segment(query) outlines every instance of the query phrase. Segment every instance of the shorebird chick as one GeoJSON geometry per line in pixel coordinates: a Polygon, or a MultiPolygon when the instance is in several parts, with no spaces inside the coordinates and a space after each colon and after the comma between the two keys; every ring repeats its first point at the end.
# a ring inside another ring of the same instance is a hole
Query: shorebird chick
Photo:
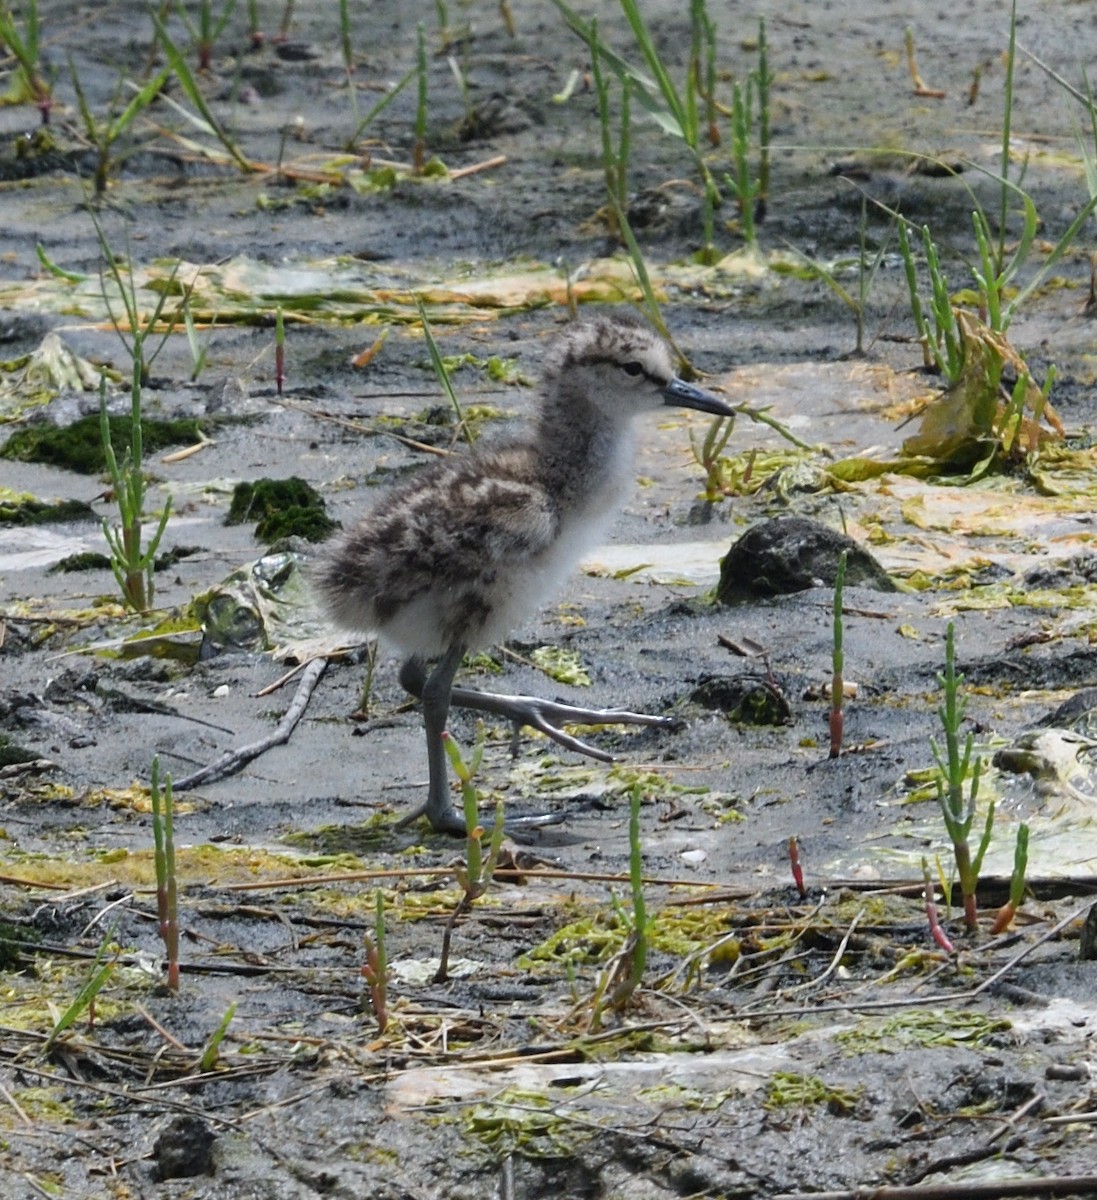
{"type": "Polygon", "coordinates": [[[634,316],[617,312],[567,326],[546,354],[540,411],[527,437],[481,446],[434,463],[386,493],[338,545],[322,567],[318,584],[331,617],[342,627],[375,634],[406,655],[399,680],[423,704],[430,778],[426,802],[400,823],[425,815],[434,829],[464,835],[465,824],[450,802],[443,734],[451,705],[491,712],[539,729],[566,747],[609,761],[610,756],[564,732],[562,724],[667,724],[669,719],[613,710],[589,710],[522,696],[501,696],[452,686],[466,651],[500,641],[518,623],[547,602],[585,550],[597,543],[633,480],[633,418],[667,404],[730,417],[735,411],[715,396],[677,378],[669,345],[648,325],[634,316]]]}

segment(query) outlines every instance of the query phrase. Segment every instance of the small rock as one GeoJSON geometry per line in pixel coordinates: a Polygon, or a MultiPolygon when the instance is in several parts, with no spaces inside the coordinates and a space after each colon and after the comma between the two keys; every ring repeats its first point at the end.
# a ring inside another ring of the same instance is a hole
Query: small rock
{"type": "Polygon", "coordinates": [[[814,586],[833,587],[841,551],[847,551],[846,584],[884,591],[897,591],[896,585],[872,555],[847,536],[817,521],[800,517],[785,517],[763,521],[752,527],[733,544],[721,565],[721,575],[716,595],[720,603],[731,604],[806,590],[814,586]]]}
{"type": "Polygon", "coordinates": [[[212,1173],[211,1151],[216,1137],[206,1122],[191,1114],[181,1114],[172,1118],[161,1132],[155,1143],[154,1150],[160,1180],[187,1178],[212,1173]]]}
{"type": "Polygon", "coordinates": [[[322,52],[319,47],[307,42],[285,40],[287,41],[277,41],[274,46],[275,53],[280,60],[287,62],[310,62],[322,57],[322,52]]]}

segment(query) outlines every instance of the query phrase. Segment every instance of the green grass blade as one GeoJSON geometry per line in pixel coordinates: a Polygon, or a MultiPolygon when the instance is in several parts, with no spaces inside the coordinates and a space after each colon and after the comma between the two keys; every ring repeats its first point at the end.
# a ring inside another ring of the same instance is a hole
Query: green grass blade
{"type": "Polygon", "coordinates": [[[219,1048],[225,1036],[236,1011],[236,1006],[235,1002],[229,1005],[218,1026],[211,1035],[204,1047],[198,1063],[198,1070],[203,1073],[212,1070],[217,1063],[219,1048]]]}
{"type": "Polygon", "coordinates": [[[459,430],[469,444],[473,444],[474,436],[466,420],[460,403],[451,382],[449,374],[435,341],[422,299],[416,296],[416,305],[422,324],[431,362],[437,378],[457,416],[459,430]]]}
{"type": "Polygon", "coordinates": [[[163,50],[168,60],[170,69],[176,76],[183,90],[200,115],[242,171],[249,172],[253,169],[252,165],[243,155],[227,132],[223,130],[207,103],[190,68],[157,13],[153,11],[151,15],[163,50]]]}
{"type": "Polygon", "coordinates": [[[49,258],[41,242],[36,242],[36,253],[39,261],[45,270],[55,277],[73,284],[77,284],[86,281],[90,276],[73,272],[66,271],[49,258]]]}
{"type": "Polygon", "coordinates": [[[691,129],[686,105],[672,81],[644,22],[637,0],[619,0],[620,4],[647,65],[655,79],[659,90],[667,106],[682,130],[682,134],[689,145],[696,145],[697,139],[696,123],[691,129]]]}
{"type": "Polygon", "coordinates": [[[170,69],[166,68],[139,89],[119,115],[112,120],[108,132],[111,141],[118,137],[132,122],[139,113],[151,105],[171,75],[170,69]]]}
{"type": "Polygon", "coordinates": [[[96,997],[112,974],[117,964],[117,956],[108,962],[103,962],[107,949],[108,943],[113,937],[113,931],[104,936],[97,950],[90,974],[69,1006],[58,1019],[42,1048],[46,1051],[52,1048],[60,1034],[72,1026],[82,1013],[89,1009],[96,997]]]}
{"type": "Polygon", "coordinates": [[[412,67],[398,83],[389,91],[362,117],[344,148],[349,152],[354,152],[354,144],[369,125],[418,75],[418,65],[412,67]]]}

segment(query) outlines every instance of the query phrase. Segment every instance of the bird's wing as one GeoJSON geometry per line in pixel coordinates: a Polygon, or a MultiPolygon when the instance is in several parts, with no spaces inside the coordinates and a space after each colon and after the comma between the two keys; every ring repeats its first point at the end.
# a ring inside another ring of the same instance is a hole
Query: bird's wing
{"type": "Polygon", "coordinates": [[[448,461],[442,469],[422,473],[394,491],[366,515],[342,543],[327,576],[328,594],[354,595],[358,602],[377,604],[377,615],[383,620],[398,606],[426,591],[474,582],[487,583],[505,568],[518,569],[548,550],[558,535],[560,518],[552,497],[516,465],[501,459],[492,462],[494,470],[474,469],[471,460],[448,461]]]}

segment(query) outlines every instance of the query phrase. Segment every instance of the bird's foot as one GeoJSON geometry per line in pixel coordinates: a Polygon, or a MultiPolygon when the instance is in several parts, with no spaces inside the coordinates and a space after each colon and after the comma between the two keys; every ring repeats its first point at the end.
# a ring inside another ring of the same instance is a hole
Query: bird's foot
{"type": "Polygon", "coordinates": [[[425,816],[434,831],[448,833],[457,836],[467,836],[466,822],[451,805],[442,811],[432,812],[429,803],[424,802],[398,819],[394,827],[398,831],[406,828],[425,816]]]}
{"type": "MultiPolygon", "coordinates": [[[[396,830],[402,830],[424,816],[434,831],[458,837],[467,837],[469,832],[463,815],[449,804],[443,809],[433,811],[428,801],[398,819],[395,826],[396,830]]],[[[520,842],[527,839],[523,836],[539,829],[563,823],[567,819],[564,814],[540,814],[504,819],[504,833],[520,842]]]]}
{"type": "Polygon", "coordinates": [[[529,696],[494,694],[463,688],[453,688],[451,702],[455,706],[494,713],[510,720],[517,726],[528,726],[539,731],[566,748],[604,762],[615,761],[612,755],[564,731],[561,727],[566,724],[595,725],[625,724],[671,728],[680,724],[680,719],[672,716],[656,716],[623,710],[585,708],[529,696]]]}

